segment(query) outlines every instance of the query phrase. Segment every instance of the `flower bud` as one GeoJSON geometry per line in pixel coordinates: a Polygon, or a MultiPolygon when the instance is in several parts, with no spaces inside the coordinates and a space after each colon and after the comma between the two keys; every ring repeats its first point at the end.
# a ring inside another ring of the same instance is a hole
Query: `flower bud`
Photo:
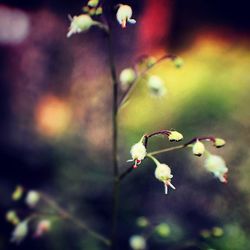
{"type": "Polygon", "coordinates": [[[99,0],[89,0],[88,2],[88,6],[92,7],[96,7],[99,3],[99,0]]]}
{"type": "Polygon", "coordinates": [[[103,12],[103,8],[102,7],[98,7],[96,10],[95,14],[97,15],[101,15],[103,12]]]}
{"type": "Polygon", "coordinates": [[[223,147],[226,143],[224,139],[219,138],[215,138],[214,146],[218,148],[223,147]]]}
{"type": "Polygon", "coordinates": [[[165,95],[167,90],[166,89],[165,84],[164,86],[164,81],[159,77],[155,75],[151,76],[150,76],[147,83],[149,90],[152,96],[161,97],[165,95]]]}
{"type": "Polygon", "coordinates": [[[212,235],[215,237],[221,237],[224,233],[223,229],[220,227],[213,227],[212,230],[212,235]]]}
{"type": "Polygon", "coordinates": [[[196,141],[193,145],[193,154],[197,156],[201,156],[205,151],[205,147],[203,143],[198,140],[196,140],[196,141]]]}
{"type": "Polygon", "coordinates": [[[128,22],[132,24],[135,24],[137,20],[131,19],[132,15],[132,8],[128,5],[119,4],[119,8],[118,8],[116,16],[117,18],[117,20],[122,27],[122,28],[126,28],[126,23],[128,22]]]}
{"type": "Polygon", "coordinates": [[[12,224],[15,225],[17,225],[20,221],[15,211],[13,210],[11,210],[7,212],[6,215],[6,220],[12,224]]]}
{"type": "Polygon", "coordinates": [[[36,229],[34,236],[37,237],[41,237],[41,236],[49,231],[51,227],[51,222],[49,220],[45,219],[40,221],[39,221],[37,226],[36,229]]]}
{"type": "Polygon", "coordinates": [[[146,228],[145,227],[149,226],[149,222],[147,218],[145,217],[139,217],[136,222],[137,226],[142,228],[146,228]]]}
{"type": "Polygon", "coordinates": [[[12,234],[11,242],[19,244],[27,235],[28,233],[28,223],[27,221],[23,221],[16,225],[16,226],[12,234]]]}
{"type": "Polygon", "coordinates": [[[37,204],[38,203],[40,198],[40,194],[38,192],[34,191],[29,191],[26,197],[26,200],[25,201],[27,205],[31,208],[34,208],[37,204]]]}
{"type": "Polygon", "coordinates": [[[12,194],[12,199],[15,201],[19,200],[19,198],[20,200],[23,194],[23,190],[24,191],[22,186],[17,186],[15,190],[12,194]]]}
{"type": "Polygon", "coordinates": [[[129,241],[130,247],[134,250],[142,250],[146,248],[146,242],[145,238],[139,235],[134,235],[130,237],[129,241]]]}
{"type": "Polygon", "coordinates": [[[180,133],[176,131],[170,131],[170,133],[168,137],[169,139],[169,141],[174,142],[172,141],[177,141],[177,142],[183,139],[183,135],[180,133]]]}
{"type": "Polygon", "coordinates": [[[127,69],[123,69],[120,74],[120,81],[123,89],[127,89],[129,85],[133,83],[134,82],[136,78],[136,74],[134,70],[135,69],[129,68],[125,68],[127,69]]]}
{"type": "Polygon", "coordinates": [[[155,229],[156,233],[160,236],[164,238],[168,237],[170,234],[170,230],[171,232],[169,225],[166,223],[162,223],[158,225],[155,229]]]}
{"type": "Polygon", "coordinates": [[[183,66],[184,62],[182,58],[178,57],[176,57],[173,61],[175,65],[176,68],[181,68],[183,66]]]}
{"type": "Polygon", "coordinates": [[[165,194],[169,193],[168,192],[168,186],[169,186],[174,189],[176,188],[171,184],[171,180],[173,176],[171,173],[171,170],[169,166],[165,164],[162,164],[158,162],[155,171],[155,176],[158,180],[163,182],[165,187],[165,194]]]}
{"type": "Polygon", "coordinates": [[[88,14],[82,14],[78,16],[74,16],[71,22],[68,34],[67,33],[67,37],[69,37],[74,34],[83,32],[88,31],[90,27],[96,23],[88,14]]]}
{"type": "Polygon", "coordinates": [[[219,156],[215,155],[209,154],[205,161],[204,165],[206,170],[214,174],[215,177],[219,178],[220,181],[226,183],[227,181],[226,174],[227,176],[228,170],[228,169],[223,158],[219,156]]]}
{"type": "Polygon", "coordinates": [[[132,161],[135,161],[134,168],[136,168],[141,162],[145,157],[147,153],[146,150],[146,148],[142,142],[142,141],[137,142],[139,143],[134,144],[131,148],[130,152],[132,157],[132,161]]]}

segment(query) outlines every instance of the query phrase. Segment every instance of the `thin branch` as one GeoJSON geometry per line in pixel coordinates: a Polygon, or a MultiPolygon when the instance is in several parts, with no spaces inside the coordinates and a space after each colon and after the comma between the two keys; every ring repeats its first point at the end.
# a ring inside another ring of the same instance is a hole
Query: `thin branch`
{"type": "Polygon", "coordinates": [[[68,220],[72,222],[79,227],[86,231],[96,239],[101,241],[108,246],[111,244],[110,240],[100,234],[96,232],[92,229],[84,222],[80,220],[63,208],[54,200],[47,195],[48,194],[40,193],[41,194],[41,198],[60,215],[61,218],[64,219],[68,220]]]}
{"type": "Polygon", "coordinates": [[[118,106],[119,108],[120,109],[126,102],[127,101],[134,90],[137,84],[148,72],[150,70],[161,62],[168,59],[173,60],[177,57],[174,55],[165,55],[160,58],[153,64],[145,69],[136,77],[135,81],[131,84],[129,88],[124,94],[122,97],[120,102],[118,106]]]}

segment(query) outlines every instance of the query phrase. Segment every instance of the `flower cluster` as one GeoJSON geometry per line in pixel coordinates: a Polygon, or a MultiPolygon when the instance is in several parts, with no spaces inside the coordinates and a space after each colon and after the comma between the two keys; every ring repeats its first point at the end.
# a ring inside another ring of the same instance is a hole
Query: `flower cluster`
{"type": "MultiPolygon", "coordinates": [[[[156,179],[164,183],[165,194],[169,193],[168,192],[168,186],[175,190],[175,187],[172,183],[173,174],[171,168],[167,164],[161,163],[152,155],[163,152],[165,150],[161,150],[149,153],[147,153],[147,146],[149,138],[154,136],[161,135],[167,136],[170,142],[177,142],[183,139],[183,135],[177,131],[173,130],[161,130],[149,134],[145,134],[137,143],[132,146],[130,151],[132,159],[128,161],[134,161],[133,169],[137,167],[146,157],[150,158],[154,162],[156,166],[154,174],[156,179]]],[[[227,178],[228,169],[222,157],[215,155],[211,154],[207,151],[203,142],[201,141],[211,141],[214,147],[218,148],[224,146],[226,142],[222,138],[208,137],[197,137],[185,144],[178,146],[178,148],[192,147],[192,151],[195,156],[201,156],[205,153],[206,156],[204,164],[204,168],[209,172],[213,173],[220,181],[225,183],[227,182],[227,178]]],[[[169,150],[167,149],[165,151],[169,150]]]]}
{"type": "MultiPolygon", "coordinates": [[[[14,210],[9,210],[6,214],[6,220],[10,223],[15,226],[12,234],[11,241],[11,242],[19,244],[28,234],[30,230],[29,228],[29,224],[32,223],[36,223],[34,234],[35,237],[40,237],[45,233],[49,231],[51,227],[51,221],[45,218],[41,219],[40,218],[39,214],[37,212],[33,212],[31,211],[30,215],[29,215],[23,219],[20,219],[17,212],[14,210]]],[[[23,197],[26,204],[29,208],[33,210],[37,207],[39,202],[40,202],[41,196],[39,192],[32,190],[25,192],[24,188],[20,186],[17,186],[12,195],[12,199],[15,201],[20,201],[23,197]]]]}

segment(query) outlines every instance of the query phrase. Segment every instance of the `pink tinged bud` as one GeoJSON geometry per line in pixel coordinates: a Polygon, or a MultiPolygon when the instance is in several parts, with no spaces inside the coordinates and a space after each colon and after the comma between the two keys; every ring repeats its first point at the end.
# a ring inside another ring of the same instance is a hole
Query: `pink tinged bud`
{"type": "Polygon", "coordinates": [[[34,234],[34,237],[41,237],[41,236],[49,231],[51,227],[51,222],[48,220],[40,220],[38,224],[36,230],[34,234]]]}

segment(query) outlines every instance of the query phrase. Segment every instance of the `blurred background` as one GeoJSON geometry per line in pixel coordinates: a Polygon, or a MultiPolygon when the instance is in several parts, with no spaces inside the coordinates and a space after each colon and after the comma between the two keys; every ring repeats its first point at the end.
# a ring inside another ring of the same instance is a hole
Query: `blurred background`
{"type": "MultiPolygon", "coordinates": [[[[134,9],[133,17],[137,20],[137,25],[128,25],[127,29],[121,29],[115,18],[117,1],[104,1],[104,8],[113,28],[113,48],[118,74],[125,68],[134,66],[139,56],[147,54],[158,58],[167,53],[177,54],[186,61],[181,69],[177,69],[168,61],[163,62],[148,72],[148,75],[157,75],[163,79],[167,91],[165,97],[157,98],[150,96],[144,79],[139,83],[129,102],[119,113],[119,151],[120,171],[127,169],[130,147],[140,139],[143,134],[160,129],[175,129],[183,133],[185,142],[199,135],[213,135],[226,139],[227,145],[221,149],[207,148],[213,153],[224,157],[229,169],[228,185],[222,184],[203,168],[204,158],[193,157],[190,148],[160,155],[159,160],[171,166],[174,175],[173,182],[177,189],[166,196],[163,191],[163,185],[154,178],[154,165],[148,159],[122,183],[119,216],[119,250],[129,249],[129,237],[151,229],[143,229],[137,219],[143,216],[153,225],[166,222],[165,234],[153,233],[148,241],[148,249],[204,249],[233,250],[248,249],[250,245],[250,155],[248,150],[250,125],[249,104],[250,78],[249,74],[250,58],[250,24],[247,1],[157,0],[123,1],[134,9]]],[[[18,246],[9,242],[14,227],[5,221],[5,213],[10,209],[22,209],[20,217],[24,218],[31,211],[21,202],[12,202],[11,195],[17,184],[29,189],[40,190],[50,195],[62,206],[103,234],[108,236],[110,228],[112,182],[111,145],[111,109],[112,91],[108,63],[106,36],[100,30],[94,27],[87,33],[66,38],[69,25],[68,14],[79,15],[85,1],[28,1],[9,0],[0,2],[0,78],[1,82],[0,101],[1,118],[0,123],[1,170],[0,181],[0,249],[49,249],[53,250],[76,249],[107,249],[104,245],[70,223],[58,220],[53,221],[51,231],[40,239],[34,239],[31,234],[18,246]]],[[[149,147],[153,150],[172,146],[167,140],[160,137],[151,139],[149,147]]]]}

